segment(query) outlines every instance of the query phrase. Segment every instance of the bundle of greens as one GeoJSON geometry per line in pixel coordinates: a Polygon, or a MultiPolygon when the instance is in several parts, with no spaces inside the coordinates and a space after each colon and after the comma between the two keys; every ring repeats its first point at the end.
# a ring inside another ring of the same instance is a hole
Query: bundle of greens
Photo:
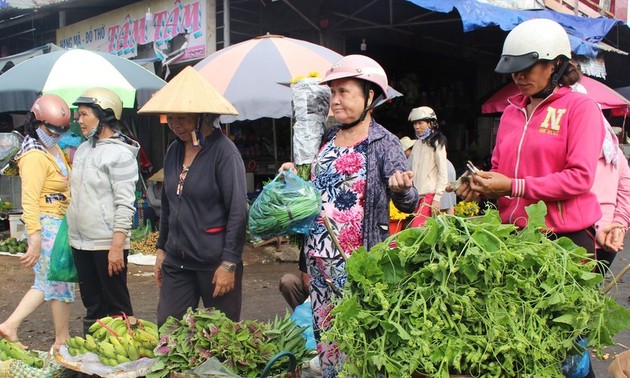
{"type": "Polygon", "coordinates": [[[322,209],[321,195],[313,183],[303,180],[291,171],[287,170],[280,173],[270,182],[265,186],[251,207],[249,214],[249,230],[252,236],[264,239],[277,236],[308,233],[312,222],[322,209]]]}
{"type": "Polygon", "coordinates": [[[472,220],[446,215],[430,218],[424,227],[404,230],[368,251],[361,249],[353,253],[347,262],[348,281],[344,293],[331,314],[331,329],[324,334],[323,339],[335,342],[346,357],[341,376],[375,377],[384,372],[388,377],[409,377],[418,372],[433,377],[447,377],[451,374],[468,374],[478,377],[515,377],[519,376],[562,377],[561,361],[584,351],[577,341],[586,336],[590,348],[600,351],[603,346],[614,344],[613,335],[630,325],[630,311],[620,306],[599,289],[603,277],[592,271],[596,262],[588,257],[584,248],[578,247],[568,238],[550,239],[542,232],[547,207],[541,202],[527,208],[529,225],[520,231],[512,225],[502,224],[496,210],[490,210],[482,217],[472,220]]]}
{"type": "MultiPolygon", "coordinates": [[[[181,320],[170,316],[158,331],[162,336],[155,351],[157,359],[146,376],[148,378],[160,378],[168,376],[170,372],[188,372],[213,357],[217,358],[227,370],[242,377],[256,377],[275,354],[281,351],[288,351],[294,354],[299,365],[309,357],[305,339],[302,334],[306,327],[298,327],[288,313],[282,318],[277,318],[271,323],[267,323],[250,320],[234,322],[218,310],[199,308],[195,310],[190,308],[181,320]]],[[[272,374],[282,372],[282,365],[273,369],[272,374]]]]}

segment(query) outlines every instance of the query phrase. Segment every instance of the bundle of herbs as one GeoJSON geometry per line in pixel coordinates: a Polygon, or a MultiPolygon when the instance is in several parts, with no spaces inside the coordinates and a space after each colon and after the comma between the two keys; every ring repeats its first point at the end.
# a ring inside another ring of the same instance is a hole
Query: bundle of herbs
{"type": "Polygon", "coordinates": [[[418,372],[433,377],[447,377],[451,374],[468,374],[477,377],[515,377],[519,376],[562,377],[561,361],[585,351],[577,342],[586,337],[589,349],[614,344],[613,335],[630,325],[630,311],[622,307],[600,290],[603,278],[593,271],[596,262],[580,247],[567,238],[552,240],[544,233],[546,208],[542,202],[527,208],[529,226],[520,230],[509,224],[502,224],[497,210],[490,210],[482,217],[472,220],[445,214],[428,220],[425,227],[404,230],[368,251],[361,249],[352,254],[346,265],[348,279],[344,292],[331,314],[331,328],[324,333],[323,339],[335,342],[346,357],[341,376],[376,377],[383,373],[390,377],[410,377],[418,372]]]}
{"type": "MultiPolygon", "coordinates": [[[[170,316],[158,331],[161,337],[154,352],[157,359],[146,376],[148,378],[160,378],[168,376],[172,372],[189,372],[212,357],[220,361],[227,370],[241,377],[257,377],[272,357],[279,352],[286,351],[293,353],[298,363],[301,363],[309,358],[309,352],[306,348],[306,339],[301,335],[306,328],[297,326],[288,313],[282,318],[277,318],[272,322],[268,323],[251,320],[236,322],[229,319],[220,310],[199,308],[194,310],[190,308],[181,320],[170,316]]],[[[284,371],[282,366],[273,366],[271,374],[277,374],[284,371]]]]}
{"type": "Polygon", "coordinates": [[[249,230],[252,236],[264,239],[271,237],[298,234],[307,234],[314,219],[321,211],[322,204],[320,193],[313,183],[304,180],[290,170],[281,172],[270,182],[264,186],[262,191],[251,206],[249,213],[249,230]]]}

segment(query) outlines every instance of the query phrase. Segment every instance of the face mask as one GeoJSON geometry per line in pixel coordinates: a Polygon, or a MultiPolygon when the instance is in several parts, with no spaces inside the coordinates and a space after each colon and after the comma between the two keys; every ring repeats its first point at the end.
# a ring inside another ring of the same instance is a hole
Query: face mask
{"type": "Polygon", "coordinates": [[[60,136],[51,136],[44,132],[41,128],[37,128],[36,131],[38,137],[40,142],[47,148],[50,148],[56,145],[60,139],[60,136]]]}
{"type": "Polygon", "coordinates": [[[97,120],[97,123],[88,133],[85,137],[88,139],[92,137],[96,134],[97,130],[99,127],[99,123],[97,120]]]}
{"type": "Polygon", "coordinates": [[[416,136],[419,138],[417,139],[423,140],[427,138],[431,133],[431,128],[427,128],[422,135],[418,135],[416,132],[416,136]]]}

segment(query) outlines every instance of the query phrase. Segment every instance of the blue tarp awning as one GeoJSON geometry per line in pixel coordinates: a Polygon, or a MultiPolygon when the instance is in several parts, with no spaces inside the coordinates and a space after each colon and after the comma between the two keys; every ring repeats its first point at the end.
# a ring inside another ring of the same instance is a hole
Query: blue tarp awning
{"type": "Polygon", "coordinates": [[[607,18],[592,18],[576,16],[562,13],[551,10],[517,10],[500,7],[472,0],[406,0],[416,5],[435,12],[449,13],[456,9],[461,16],[464,32],[468,32],[473,30],[492,26],[496,26],[505,31],[509,31],[522,22],[534,18],[545,18],[554,20],[563,26],[569,35],[572,50],[575,54],[595,58],[600,50],[598,44],[615,25],[626,24],[622,20],[607,18]]]}

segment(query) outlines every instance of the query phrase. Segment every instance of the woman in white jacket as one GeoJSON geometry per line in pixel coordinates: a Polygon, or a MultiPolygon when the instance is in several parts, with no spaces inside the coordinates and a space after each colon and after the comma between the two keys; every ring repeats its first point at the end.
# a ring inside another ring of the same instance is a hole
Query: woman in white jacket
{"type": "Polygon", "coordinates": [[[70,183],[72,198],[67,214],[70,241],[79,278],[80,293],[86,312],[84,320],[84,333],[96,319],[108,316],[124,314],[130,317],[133,313],[127,282],[127,259],[129,248],[129,234],[135,209],[135,191],[138,178],[138,166],[136,158],[139,148],[138,143],[125,136],[118,130],[122,109],[122,100],[113,92],[103,88],[93,88],[84,92],[74,103],[78,108],[78,121],[86,141],[79,146],[74,156],[73,171],[70,183]]]}
{"type": "Polygon", "coordinates": [[[448,183],[446,144],[446,137],[440,132],[436,114],[430,107],[423,106],[412,109],[408,118],[412,123],[418,139],[413,147],[410,159],[413,176],[413,182],[421,197],[420,201],[410,225],[412,227],[422,227],[427,219],[440,210],[440,201],[448,183]]]}

